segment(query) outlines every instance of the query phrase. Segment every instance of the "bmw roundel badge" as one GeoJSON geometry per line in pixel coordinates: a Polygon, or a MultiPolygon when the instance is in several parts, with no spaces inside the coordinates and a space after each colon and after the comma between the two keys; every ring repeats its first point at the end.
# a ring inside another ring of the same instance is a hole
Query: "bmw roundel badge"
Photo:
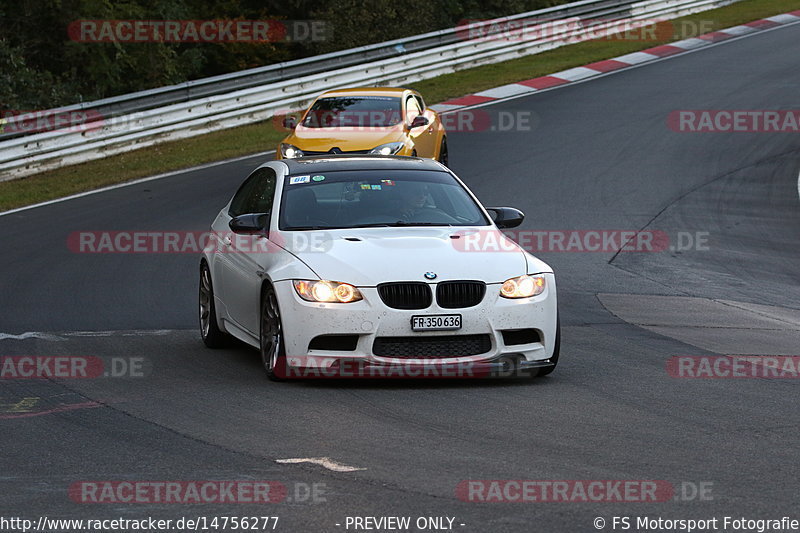
{"type": "Polygon", "coordinates": [[[437,274],[433,272],[426,272],[424,275],[425,278],[429,280],[432,280],[437,278],[437,274]]]}

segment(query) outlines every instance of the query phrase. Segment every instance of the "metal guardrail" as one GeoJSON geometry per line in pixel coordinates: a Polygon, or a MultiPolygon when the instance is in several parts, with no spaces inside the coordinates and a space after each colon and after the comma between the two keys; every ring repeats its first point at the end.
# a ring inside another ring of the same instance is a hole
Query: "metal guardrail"
{"type": "Polygon", "coordinates": [[[465,39],[466,27],[460,27],[235,73],[58,109],[54,113],[92,109],[100,119],[74,131],[68,129],[0,139],[0,181],[28,175],[52,168],[82,162],[152,145],[264,120],[278,113],[304,108],[318,93],[331,88],[362,85],[402,85],[462,69],[537,53],[567,44],[582,36],[614,31],[614,25],[624,21],[633,24],[669,19],[729,4],[739,0],[649,0],[632,2],[623,0],[583,0],[578,2],[506,17],[498,20],[523,24],[532,32],[547,23],[547,35],[516,39],[492,38],[493,33],[505,29],[487,20],[488,35],[478,39],[465,39]],[[574,22],[579,22],[581,29],[576,31],[574,22]]]}

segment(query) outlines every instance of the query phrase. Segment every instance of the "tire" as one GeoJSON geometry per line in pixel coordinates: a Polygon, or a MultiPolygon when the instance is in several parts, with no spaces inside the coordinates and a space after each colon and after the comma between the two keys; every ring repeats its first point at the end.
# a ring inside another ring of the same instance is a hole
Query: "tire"
{"type": "Polygon", "coordinates": [[[556,335],[553,354],[550,359],[552,364],[550,366],[539,368],[533,377],[543,377],[553,372],[557,366],[560,354],[560,342],[561,338],[560,317],[557,313],[556,335]]]}
{"type": "Polygon", "coordinates": [[[273,381],[283,381],[286,376],[286,359],[280,312],[274,288],[270,285],[263,290],[261,301],[260,326],[260,349],[262,364],[268,378],[273,381]]]}
{"type": "Polygon", "coordinates": [[[443,165],[448,166],[449,160],[448,150],[446,138],[447,137],[443,137],[441,142],[438,161],[443,165]]]}
{"type": "Polygon", "coordinates": [[[219,329],[217,319],[214,297],[212,280],[209,267],[204,260],[200,266],[199,299],[199,321],[201,337],[205,345],[209,348],[215,349],[224,347],[228,344],[229,338],[227,334],[219,329]]]}

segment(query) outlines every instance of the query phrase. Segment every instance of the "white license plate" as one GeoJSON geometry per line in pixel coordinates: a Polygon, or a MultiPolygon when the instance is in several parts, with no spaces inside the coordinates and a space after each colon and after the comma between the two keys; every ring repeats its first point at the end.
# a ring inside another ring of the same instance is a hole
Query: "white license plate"
{"type": "Polygon", "coordinates": [[[461,315],[414,315],[411,320],[412,331],[456,330],[461,329],[461,315]]]}

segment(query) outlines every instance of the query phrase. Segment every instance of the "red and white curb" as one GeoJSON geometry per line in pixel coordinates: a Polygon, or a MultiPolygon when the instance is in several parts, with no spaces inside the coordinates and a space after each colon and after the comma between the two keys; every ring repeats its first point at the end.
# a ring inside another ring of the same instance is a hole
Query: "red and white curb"
{"type": "Polygon", "coordinates": [[[445,112],[538,91],[568,84],[617,70],[639,65],[706,46],[736,37],[800,21],[800,10],[774,16],[706,34],[609,59],[566,70],[549,75],[509,84],[453,99],[431,106],[436,111],[445,112]]]}

